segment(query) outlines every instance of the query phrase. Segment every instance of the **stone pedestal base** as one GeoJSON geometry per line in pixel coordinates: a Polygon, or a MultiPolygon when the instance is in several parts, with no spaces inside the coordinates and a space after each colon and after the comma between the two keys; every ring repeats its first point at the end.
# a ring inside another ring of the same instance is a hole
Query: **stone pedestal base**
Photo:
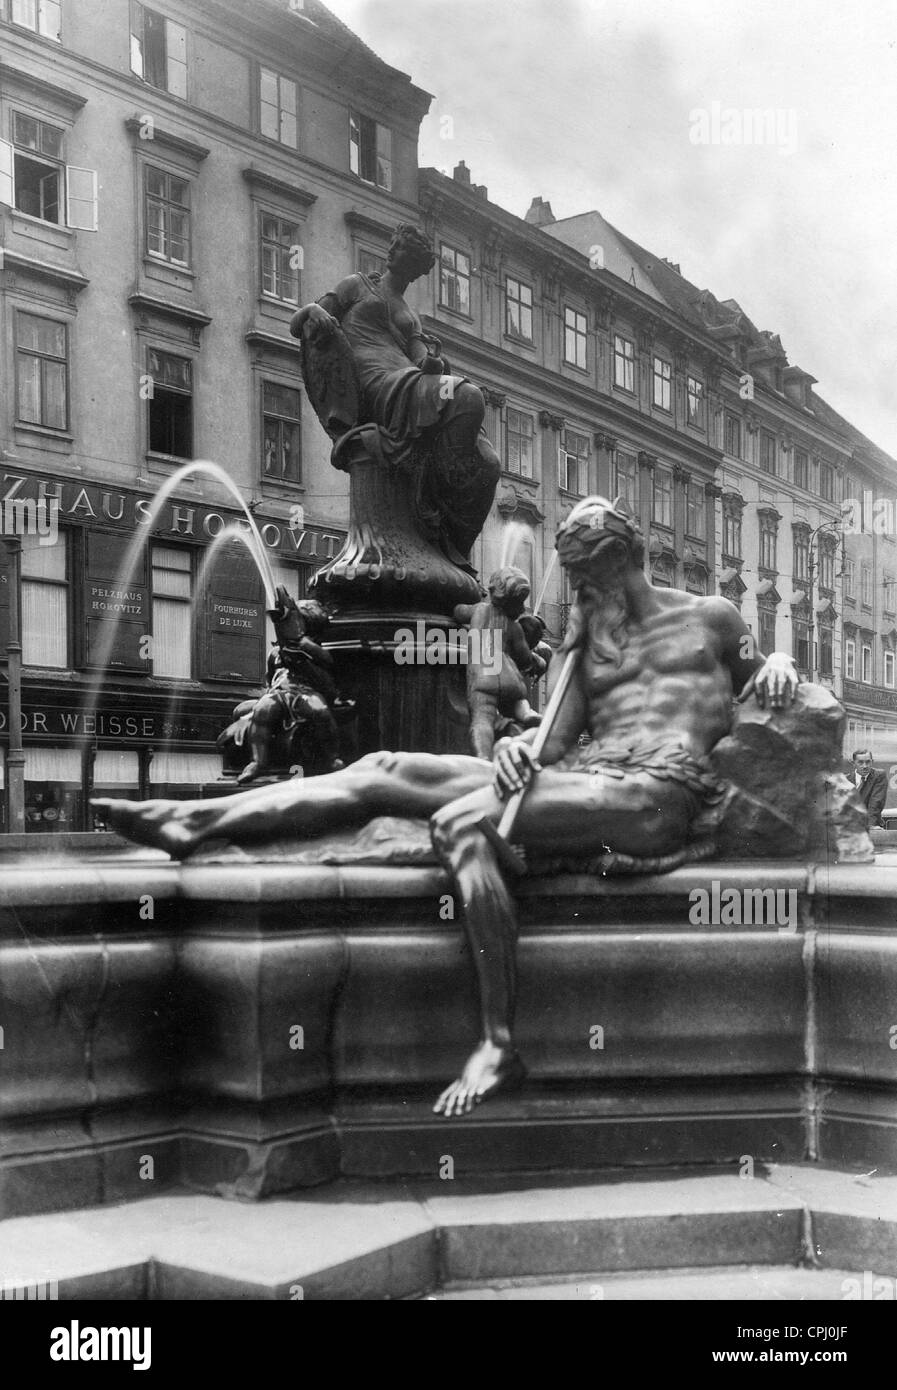
{"type": "Polygon", "coordinates": [[[466,644],[446,617],[432,614],[410,616],[399,613],[387,613],[374,617],[338,617],[332,622],[327,646],[334,659],[334,675],[342,695],[356,701],[356,720],[342,735],[341,757],[347,762],[372,751],[423,751],[435,753],[470,753],[469,718],[466,695],[466,644]]]}

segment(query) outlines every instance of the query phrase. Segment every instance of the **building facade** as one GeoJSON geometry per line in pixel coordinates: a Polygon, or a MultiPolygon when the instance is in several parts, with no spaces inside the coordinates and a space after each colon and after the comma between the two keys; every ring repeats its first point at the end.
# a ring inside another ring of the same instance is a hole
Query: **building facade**
{"type": "MultiPolygon", "coordinates": [[[[28,829],[89,829],[88,796],[195,792],[221,770],[213,742],[234,708],[261,681],[268,638],[261,581],[233,528],[248,528],[237,501],[249,506],[277,581],[301,595],[313,570],[339,547],[346,523],[346,479],[329,465],[329,442],[304,398],[288,322],[296,307],[358,268],[375,268],[395,222],[417,218],[417,138],[430,97],[378,58],[315,0],[203,0],[149,5],[120,0],[0,0],[0,521],[0,618],[5,656],[11,604],[17,604],[23,638],[22,715],[28,829]],[[190,460],[214,460],[226,477],[177,473],[190,460]]],[[[0,739],[9,740],[7,704],[0,739]]]]}
{"type": "Polygon", "coordinates": [[[872,498],[894,494],[897,465],[826,404],[809,373],[791,364],[777,335],[757,329],[734,299],[723,301],[685,280],[678,266],[639,247],[595,211],[557,222],[548,204],[537,197],[523,220],[492,204],[461,162],[451,179],[431,169],[421,172],[421,207],[439,259],[420,306],[454,366],[486,387],[488,430],[503,460],[504,476],[479,554],[482,573],[510,560],[530,572],[535,595],[545,585],[543,614],[555,639],[562,631],[570,596],[552,562],[556,525],[579,497],[593,490],[627,499],[647,538],[645,569],[653,583],[726,596],[739,607],[762,653],[779,650],[792,654],[803,677],[828,685],[848,707],[847,754],[859,739],[870,744],[879,760],[890,758],[889,739],[897,734],[894,522],[872,524],[872,498]],[[858,524],[843,521],[855,497],[860,499],[858,524]]]}

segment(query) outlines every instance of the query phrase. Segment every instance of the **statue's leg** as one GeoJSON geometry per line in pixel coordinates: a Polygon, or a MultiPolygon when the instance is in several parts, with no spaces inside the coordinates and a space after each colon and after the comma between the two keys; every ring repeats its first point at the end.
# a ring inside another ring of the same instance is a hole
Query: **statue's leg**
{"type": "Polygon", "coordinates": [[[474,690],[468,693],[468,705],[471,719],[470,728],[470,742],[474,755],[479,758],[492,760],[495,738],[495,726],[498,707],[497,697],[487,692],[474,690]]]}
{"type": "MultiPolygon", "coordinates": [[[[459,1077],[439,1097],[433,1109],[448,1116],[467,1113],[485,1097],[522,1074],[523,1069],[512,1040],[516,989],[516,913],[492,846],[479,828],[484,816],[497,823],[504,806],[489,785],[437,810],[430,823],[434,846],[452,875],[462,905],[465,929],[476,974],[481,1020],[481,1038],[459,1077]]],[[[522,802],[512,840],[540,852],[594,855],[606,846],[634,855],[660,854],[681,846],[686,836],[695,798],[679,784],[640,774],[620,777],[560,771],[549,767],[539,774],[522,802]]]]}
{"type": "Polygon", "coordinates": [[[452,499],[452,506],[446,511],[445,522],[452,541],[463,555],[467,556],[481,532],[491,507],[501,470],[500,461],[482,431],[485,414],[485,402],[481,391],[468,381],[459,385],[441,413],[440,444],[450,461],[467,465],[463,492],[452,499]]]}
{"type": "Polygon", "coordinates": [[[236,780],[241,784],[249,782],[259,775],[263,774],[270,765],[270,754],[272,742],[276,736],[276,715],[279,708],[279,702],[263,695],[256,704],[246,736],[250,752],[250,760],[236,780]]]}
{"type": "Polygon", "coordinates": [[[163,849],[176,858],[186,858],[204,841],[221,838],[235,843],[255,843],[293,836],[306,838],[363,822],[380,814],[428,818],[442,805],[489,783],[493,774],[490,763],[461,755],[438,755],[383,752],[370,754],[344,770],[309,779],[292,778],[287,781],[212,800],[139,802],[98,799],[91,802],[109,825],[135,841],[163,849]]]}

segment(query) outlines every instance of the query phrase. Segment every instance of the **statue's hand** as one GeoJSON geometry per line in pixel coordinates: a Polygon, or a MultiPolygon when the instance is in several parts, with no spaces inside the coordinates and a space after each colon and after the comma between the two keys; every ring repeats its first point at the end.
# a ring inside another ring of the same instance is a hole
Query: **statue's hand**
{"type": "Polygon", "coordinates": [[[446,365],[443,358],[434,355],[425,357],[420,364],[420,369],[423,374],[432,375],[444,375],[446,370],[446,365]]]}
{"type": "Polygon", "coordinates": [[[290,325],[290,331],[293,336],[300,337],[306,332],[313,337],[320,335],[324,337],[330,336],[339,325],[337,319],[318,304],[314,303],[301,309],[294,315],[290,325]]]}
{"type": "Polygon", "coordinates": [[[522,790],[530,783],[534,774],[541,770],[540,764],[535,760],[529,743],[519,738],[502,739],[495,745],[493,757],[494,783],[499,798],[505,799],[517,791],[522,790]]]}
{"type": "Polygon", "coordinates": [[[763,666],[751,677],[738,698],[739,703],[744,702],[753,691],[761,708],[784,709],[793,702],[800,679],[792,657],[784,653],[776,652],[767,657],[763,666]]]}

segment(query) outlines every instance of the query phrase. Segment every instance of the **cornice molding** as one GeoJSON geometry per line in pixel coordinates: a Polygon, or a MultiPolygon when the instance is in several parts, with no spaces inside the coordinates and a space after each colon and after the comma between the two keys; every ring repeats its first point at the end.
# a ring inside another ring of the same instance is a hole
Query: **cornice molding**
{"type": "Polygon", "coordinates": [[[153,116],[150,136],[142,134],[146,127],[147,118],[135,115],[125,119],[124,124],[133,141],[140,147],[151,147],[158,145],[188,157],[198,164],[205,160],[210,153],[210,149],[189,138],[178,135],[159,126],[153,116]]]}
{"type": "Polygon", "coordinates": [[[150,313],[186,324],[192,328],[200,330],[212,322],[211,316],[173,301],[160,299],[140,293],[134,293],[128,297],[128,303],[138,313],[150,313]]]}
{"type": "Polygon", "coordinates": [[[7,62],[0,61],[0,79],[15,81],[30,89],[43,98],[52,100],[67,107],[74,116],[87,102],[87,97],[47,81],[47,80],[7,62]]]}
{"type": "Polygon", "coordinates": [[[391,226],[355,209],[349,209],[344,214],[344,222],[354,231],[360,231],[378,237],[391,239],[395,230],[395,225],[391,226]]]}
{"type": "Polygon", "coordinates": [[[2,256],[3,269],[7,271],[11,270],[28,274],[35,278],[58,285],[73,294],[79,293],[91,283],[87,278],[78,272],[56,264],[29,257],[12,250],[4,249],[2,256]]]}
{"type": "Polygon", "coordinates": [[[241,172],[245,182],[251,187],[273,192],[305,208],[311,207],[317,200],[317,195],[261,169],[254,165],[243,167],[241,172]]]}

